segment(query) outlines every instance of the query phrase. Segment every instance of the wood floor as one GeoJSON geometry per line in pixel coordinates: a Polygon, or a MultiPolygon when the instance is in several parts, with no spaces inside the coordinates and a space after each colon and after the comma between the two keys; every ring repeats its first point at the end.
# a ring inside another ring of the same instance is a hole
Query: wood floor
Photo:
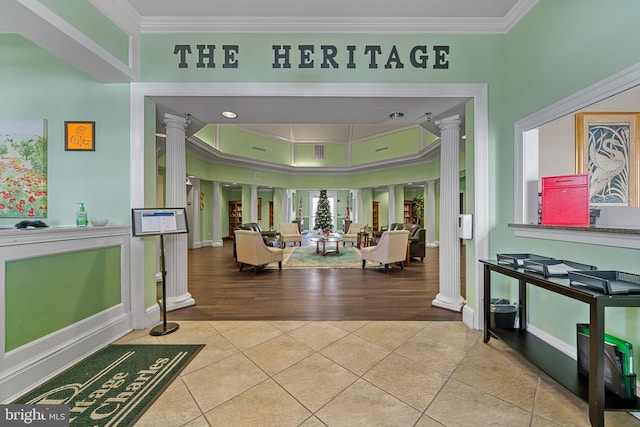
{"type": "MultiPolygon", "coordinates": [[[[358,269],[262,270],[255,274],[252,268],[239,272],[232,255],[232,243],[226,240],[223,247],[194,249],[188,252],[189,290],[197,305],[168,312],[167,317],[168,321],[187,320],[419,320],[461,320],[461,313],[434,307],[430,304],[438,292],[438,249],[427,249],[427,257],[423,263],[413,259],[403,271],[398,267],[394,268],[386,275],[383,271],[358,269]]],[[[464,267],[464,257],[461,261],[464,267]]]]}

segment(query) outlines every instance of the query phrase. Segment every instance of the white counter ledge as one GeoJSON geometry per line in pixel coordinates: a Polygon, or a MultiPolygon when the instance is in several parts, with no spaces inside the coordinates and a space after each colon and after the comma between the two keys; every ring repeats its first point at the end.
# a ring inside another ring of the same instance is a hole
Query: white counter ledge
{"type": "Polygon", "coordinates": [[[43,228],[28,228],[24,229],[8,228],[0,228],[0,246],[12,246],[24,244],[41,243],[69,240],[88,239],[104,237],[127,235],[131,235],[131,226],[112,226],[108,225],[98,227],[92,226],[81,228],[70,226],[55,226],[43,228]]]}
{"type": "Polygon", "coordinates": [[[586,227],[557,226],[534,224],[512,224],[507,225],[514,230],[514,235],[518,237],[523,237],[562,241],[628,248],[640,249],[640,228],[630,228],[598,225],[586,227]]]}

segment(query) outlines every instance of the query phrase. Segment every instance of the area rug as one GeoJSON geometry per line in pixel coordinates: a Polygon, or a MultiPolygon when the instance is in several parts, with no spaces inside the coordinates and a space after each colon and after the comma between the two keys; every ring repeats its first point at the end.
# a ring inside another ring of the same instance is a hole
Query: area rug
{"type": "MultiPolygon", "coordinates": [[[[325,257],[320,253],[316,253],[316,245],[311,246],[303,246],[287,247],[284,249],[282,269],[298,269],[317,268],[321,269],[340,268],[362,268],[362,262],[360,256],[360,251],[354,247],[344,247],[340,246],[339,253],[328,253],[325,257]]],[[[273,269],[278,267],[277,263],[271,263],[267,268],[273,269]]]]}
{"type": "Polygon", "coordinates": [[[139,418],[150,405],[204,346],[200,345],[110,345],[85,359],[12,403],[19,404],[52,404],[69,405],[69,426],[130,426],[139,418]]]}

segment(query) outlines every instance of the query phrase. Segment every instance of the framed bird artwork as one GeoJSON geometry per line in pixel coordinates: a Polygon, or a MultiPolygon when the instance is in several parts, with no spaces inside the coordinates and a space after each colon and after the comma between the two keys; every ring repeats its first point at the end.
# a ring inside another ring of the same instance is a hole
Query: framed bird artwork
{"type": "Polygon", "coordinates": [[[581,174],[588,174],[590,183],[589,194],[590,206],[617,206],[638,207],[640,200],[640,169],[640,162],[638,158],[640,154],[640,136],[638,132],[638,125],[640,121],[640,112],[582,112],[577,114],[575,118],[576,140],[576,173],[581,174]]]}

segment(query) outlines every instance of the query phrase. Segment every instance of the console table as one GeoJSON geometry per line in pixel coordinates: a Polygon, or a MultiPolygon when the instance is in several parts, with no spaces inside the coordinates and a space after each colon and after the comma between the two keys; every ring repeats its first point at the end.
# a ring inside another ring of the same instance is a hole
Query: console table
{"type": "Polygon", "coordinates": [[[640,410],[640,400],[636,398],[631,400],[622,399],[604,388],[604,359],[605,307],[640,307],[640,295],[606,295],[580,287],[570,287],[568,278],[546,277],[540,274],[525,272],[524,269],[501,264],[496,261],[480,260],[484,265],[484,339],[485,344],[493,336],[502,340],[512,348],[520,353],[570,391],[588,402],[589,408],[589,418],[592,426],[604,427],[604,410],[640,410]],[[536,286],[575,300],[581,301],[589,305],[590,338],[589,343],[589,378],[579,375],[576,361],[527,331],[527,289],[527,285],[536,286]],[[518,295],[519,327],[511,329],[490,327],[491,277],[492,272],[518,279],[518,295]]]}

